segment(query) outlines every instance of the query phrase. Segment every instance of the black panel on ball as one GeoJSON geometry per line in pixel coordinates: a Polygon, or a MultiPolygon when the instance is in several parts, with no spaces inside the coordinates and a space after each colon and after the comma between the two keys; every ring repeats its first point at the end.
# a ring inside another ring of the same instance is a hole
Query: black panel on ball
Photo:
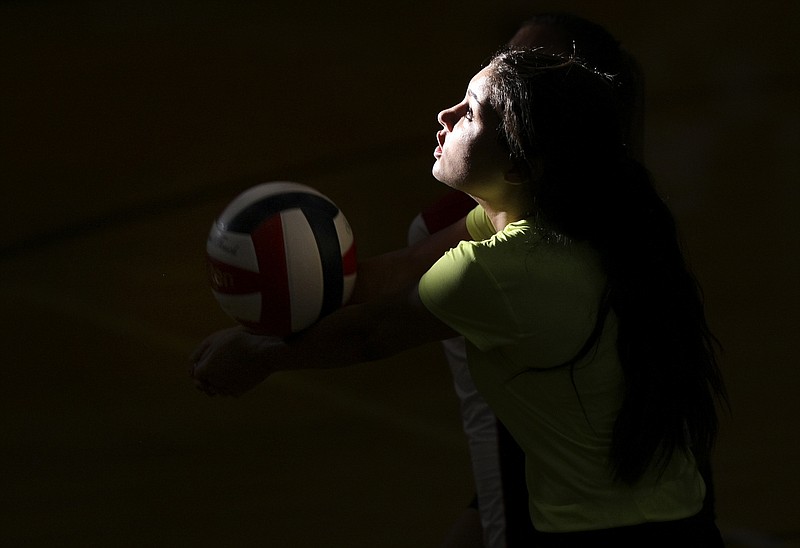
{"type": "Polygon", "coordinates": [[[338,208],[330,201],[315,194],[299,192],[289,192],[265,197],[245,207],[238,213],[222,228],[231,232],[250,233],[266,219],[282,211],[291,209],[316,210],[333,219],[339,212],[338,208]]]}

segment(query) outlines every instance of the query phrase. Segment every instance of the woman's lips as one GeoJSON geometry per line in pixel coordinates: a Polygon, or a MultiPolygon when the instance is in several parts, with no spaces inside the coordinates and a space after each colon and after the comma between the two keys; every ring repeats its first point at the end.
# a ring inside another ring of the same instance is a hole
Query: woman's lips
{"type": "Polygon", "coordinates": [[[445,143],[445,136],[444,131],[438,131],[436,135],[437,145],[435,149],[433,154],[436,159],[440,158],[442,156],[444,141],[445,143]]]}

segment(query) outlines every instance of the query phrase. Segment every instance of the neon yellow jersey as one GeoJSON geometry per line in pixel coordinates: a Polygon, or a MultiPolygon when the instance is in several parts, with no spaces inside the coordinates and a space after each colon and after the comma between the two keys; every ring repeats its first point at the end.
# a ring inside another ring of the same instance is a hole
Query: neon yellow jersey
{"type": "Polygon", "coordinates": [[[462,242],[446,254],[423,276],[418,287],[422,301],[431,312],[466,338],[470,373],[479,391],[525,451],[527,480],[533,524],[543,532],[566,532],[609,528],[654,521],[666,521],[689,517],[700,511],[706,489],[692,457],[678,453],[660,478],[654,470],[633,487],[612,481],[608,456],[613,425],[621,402],[623,378],[616,351],[616,320],[610,313],[597,347],[573,367],[559,367],[577,354],[593,330],[606,281],[597,252],[583,243],[546,243],[529,221],[514,222],[497,232],[480,206],[469,214],[467,222],[473,241],[462,242]]]}

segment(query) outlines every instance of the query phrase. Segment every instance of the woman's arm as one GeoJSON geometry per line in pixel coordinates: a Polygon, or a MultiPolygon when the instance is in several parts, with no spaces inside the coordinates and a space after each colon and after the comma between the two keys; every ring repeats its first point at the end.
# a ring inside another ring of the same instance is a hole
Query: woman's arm
{"type": "Polygon", "coordinates": [[[359,262],[355,290],[349,303],[364,303],[399,291],[415,284],[421,277],[445,252],[454,247],[461,241],[470,239],[465,217],[455,223],[406,248],[377,256],[359,262]]]}
{"type": "Polygon", "coordinates": [[[210,395],[225,395],[238,396],[258,385],[274,372],[286,370],[342,367],[353,364],[378,360],[426,343],[453,337],[456,333],[430,313],[421,302],[416,285],[412,289],[366,303],[347,306],[327,316],[310,328],[285,340],[253,334],[241,328],[226,329],[209,336],[191,356],[191,373],[198,388],[210,395]]]}
{"type": "Polygon", "coordinates": [[[422,344],[452,337],[457,334],[430,313],[420,300],[416,286],[422,275],[448,250],[469,237],[464,218],[416,244],[360,263],[355,292],[350,304],[327,316],[308,329],[284,340],[255,334],[239,327],[222,330],[205,339],[191,356],[191,373],[197,386],[206,393],[238,396],[258,385],[274,372],[283,370],[338,367],[381,359],[422,344]]]}

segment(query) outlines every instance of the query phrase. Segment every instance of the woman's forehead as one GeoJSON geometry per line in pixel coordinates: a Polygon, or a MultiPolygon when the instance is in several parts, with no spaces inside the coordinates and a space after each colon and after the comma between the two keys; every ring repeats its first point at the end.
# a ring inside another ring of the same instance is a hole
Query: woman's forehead
{"type": "Polygon", "coordinates": [[[491,73],[491,69],[487,67],[477,73],[471,80],[468,86],[467,94],[473,97],[478,102],[482,104],[485,102],[489,95],[490,89],[489,90],[490,82],[489,77],[491,73]]]}

